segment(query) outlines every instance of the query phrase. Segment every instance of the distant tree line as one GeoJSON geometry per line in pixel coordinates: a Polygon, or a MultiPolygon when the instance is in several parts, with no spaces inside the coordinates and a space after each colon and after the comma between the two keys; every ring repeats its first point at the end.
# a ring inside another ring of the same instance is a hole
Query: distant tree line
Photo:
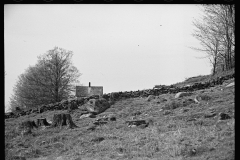
{"type": "Polygon", "coordinates": [[[213,75],[219,71],[229,70],[235,67],[235,5],[227,5],[217,4],[215,5],[203,5],[204,11],[204,15],[201,20],[196,20],[192,23],[196,28],[192,35],[200,41],[202,48],[192,48],[196,50],[205,52],[210,61],[212,65],[212,71],[213,75]]]}
{"type": "Polygon", "coordinates": [[[10,99],[10,106],[13,111],[16,107],[23,108],[32,108],[40,105],[58,102],[69,97],[71,92],[75,91],[75,85],[78,81],[79,76],[81,75],[76,67],[74,67],[71,61],[72,55],[73,55],[72,51],[67,51],[61,48],[55,47],[54,49],[47,51],[47,53],[38,56],[37,64],[28,67],[25,72],[18,77],[18,80],[13,90],[13,94],[10,99]]]}

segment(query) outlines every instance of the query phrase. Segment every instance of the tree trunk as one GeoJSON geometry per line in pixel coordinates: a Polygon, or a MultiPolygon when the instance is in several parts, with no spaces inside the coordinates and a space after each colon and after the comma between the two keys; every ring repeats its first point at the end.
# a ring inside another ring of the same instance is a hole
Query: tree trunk
{"type": "Polygon", "coordinates": [[[61,127],[66,125],[67,127],[73,129],[73,128],[77,128],[79,126],[76,126],[72,120],[71,116],[69,115],[71,114],[67,114],[61,113],[63,114],[54,114],[53,121],[51,127],[59,127],[59,126],[61,127]]]}
{"type": "Polygon", "coordinates": [[[33,133],[32,132],[32,130],[34,127],[37,128],[37,126],[34,121],[30,121],[29,120],[25,121],[19,124],[19,125],[17,129],[20,131],[22,136],[25,135],[33,133]]]}
{"type": "Polygon", "coordinates": [[[37,125],[40,126],[50,126],[50,125],[46,120],[46,118],[40,118],[42,119],[37,119],[37,125]]]}

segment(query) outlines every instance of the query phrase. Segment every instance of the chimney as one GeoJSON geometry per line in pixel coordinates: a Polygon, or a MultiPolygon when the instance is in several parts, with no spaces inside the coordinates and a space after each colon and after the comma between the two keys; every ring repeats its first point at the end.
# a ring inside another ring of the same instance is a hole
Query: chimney
{"type": "Polygon", "coordinates": [[[91,87],[91,82],[89,82],[89,87],[91,87]]]}

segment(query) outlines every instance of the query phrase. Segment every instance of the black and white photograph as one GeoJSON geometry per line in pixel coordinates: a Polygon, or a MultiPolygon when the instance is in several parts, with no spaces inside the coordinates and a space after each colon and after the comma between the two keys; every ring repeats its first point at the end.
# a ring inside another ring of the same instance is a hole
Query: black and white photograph
{"type": "Polygon", "coordinates": [[[4,62],[5,160],[11,160],[183,160],[235,160],[235,4],[230,4],[4,4],[4,62]]]}

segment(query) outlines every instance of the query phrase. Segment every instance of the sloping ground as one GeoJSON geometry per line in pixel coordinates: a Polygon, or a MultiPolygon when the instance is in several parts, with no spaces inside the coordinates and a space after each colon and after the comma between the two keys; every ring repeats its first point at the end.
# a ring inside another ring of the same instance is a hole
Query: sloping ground
{"type": "Polygon", "coordinates": [[[179,87],[187,85],[191,85],[195,83],[200,83],[200,82],[202,83],[216,79],[219,77],[223,77],[234,74],[235,73],[235,69],[231,69],[231,70],[223,72],[220,72],[214,75],[215,76],[210,75],[206,75],[202,76],[202,75],[194,77],[187,78],[185,81],[174,84],[175,86],[179,87]]]}
{"type": "MultiPolygon", "coordinates": [[[[187,92],[196,91],[202,89],[206,89],[212,87],[216,85],[221,85],[226,81],[235,77],[235,73],[233,72],[234,70],[226,72],[220,73],[219,72],[219,77],[216,77],[216,75],[212,77],[208,75],[209,76],[201,76],[190,78],[184,82],[173,85],[167,86],[163,85],[157,85],[152,89],[134,91],[116,92],[105,94],[102,96],[104,99],[112,101],[113,100],[118,100],[127,98],[146,97],[150,95],[158,95],[165,94],[167,93],[172,94],[180,92],[187,92]],[[209,81],[208,78],[205,77],[210,77],[209,81]]],[[[33,113],[40,113],[59,110],[65,110],[70,109],[68,110],[76,109],[79,105],[81,106],[82,105],[90,99],[95,99],[96,97],[94,96],[100,97],[97,95],[93,95],[93,96],[81,98],[77,98],[77,97],[64,100],[60,102],[50,104],[46,105],[42,105],[34,108],[28,109],[23,110],[19,108],[13,112],[5,113],[5,119],[10,118],[17,118],[21,116],[29,115],[33,113]]]]}
{"type": "Polygon", "coordinates": [[[189,160],[233,160],[235,155],[235,132],[234,87],[225,88],[226,85],[235,80],[231,79],[226,82],[222,85],[203,90],[194,91],[192,95],[174,99],[175,94],[163,94],[150,101],[145,98],[132,98],[118,101],[103,113],[99,114],[96,118],[80,118],[80,110],[76,110],[71,114],[73,121],[79,128],[74,129],[56,128],[47,129],[41,128],[33,130],[33,134],[22,137],[16,128],[19,123],[25,120],[35,120],[38,118],[47,118],[47,120],[52,120],[54,114],[66,111],[52,111],[24,116],[15,119],[11,118],[5,120],[5,159],[14,159],[14,156],[21,156],[27,159],[44,160],[42,159],[63,160],[80,160],[101,159],[105,160],[110,159],[138,159],[189,160]],[[92,122],[98,118],[110,114],[116,116],[116,121],[110,121],[102,125],[93,126],[92,122]],[[137,120],[149,120],[154,123],[146,127],[136,126],[129,127],[125,122],[132,119],[137,120]],[[229,115],[226,119],[220,120],[222,113],[229,115]],[[194,100],[197,95],[202,98],[198,99],[200,103],[195,103],[194,100]]]}

